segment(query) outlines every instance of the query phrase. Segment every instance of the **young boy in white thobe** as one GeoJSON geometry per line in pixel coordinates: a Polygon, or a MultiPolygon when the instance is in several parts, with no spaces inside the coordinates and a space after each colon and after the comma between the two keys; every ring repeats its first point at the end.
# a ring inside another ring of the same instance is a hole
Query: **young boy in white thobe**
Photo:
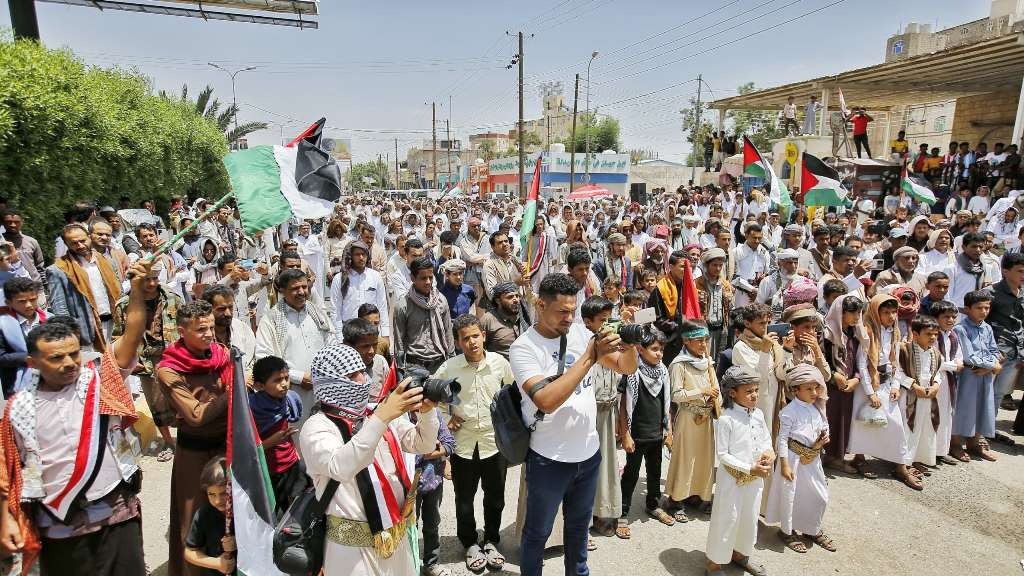
{"type": "Polygon", "coordinates": [[[836,551],[833,540],[821,531],[821,524],[828,502],[828,489],[820,456],[823,447],[829,440],[828,423],[823,413],[825,385],[823,375],[814,365],[797,364],[787,372],[787,386],[795,398],[779,413],[779,431],[776,443],[779,464],[775,470],[768,497],[765,518],[767,524],[780,524],[780,536],[788,548],[803,554],[808,550],[800,535],[807,536],[817,545],[829,551],[836,551]]]}
{"type": "Polygon", "coordinates": [[[940,386],[939,393],[936,399],[939,405],[939,425],[936,431],[936,456],[938,461],[953,466],[958,462],[950,456],[953,422],[953,409],[955,405],[957,376],[963,368],[963,350],[954,329],[960,313],[954,304],[941,300],[931,304],[929,311],[931,316],[936,318],[939,328],[937,347],[942,355],[942,376],[944,380],[940,386]]]}
{"type": "Polygon", "coordinates": [[[907,441],[908,451],[912,458],[913,466],[923,475],[927,476],[931,474],[927,467],[934,467],[936,460],[936,432],[939,425],[940,412],[937,397],[941,387],[942,375],[940,375],[942,356],[935,346],[939,333],[938,323],[930,316],[919,315],[911,322],[911,341],[901,344],[902,350],[901,359],[906,377],[910,380],[908,393],[905,397],[904,412],[907,424],[907,441]]]}
{"type": "Polygon", "coordinates": [[[731,563],[756,576],[764,576],[766,572],[763,566],[752,563],[750,557],[756,540],[758,515],[765,478],[771,474],[775,454],[771,446],[771,435],[762,413],[757,407],[760,376],[751,370],[734,366],[725,373],[721,382],[726,408],[715,424],[716,453],[718,458],[717,481],[706,550],[706,574],[723,574],[722,565],[731,563]]]}

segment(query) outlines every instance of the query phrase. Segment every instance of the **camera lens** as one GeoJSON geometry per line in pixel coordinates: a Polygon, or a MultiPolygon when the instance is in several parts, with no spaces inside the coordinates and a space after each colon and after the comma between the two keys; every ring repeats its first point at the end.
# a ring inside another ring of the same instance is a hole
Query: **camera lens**
{"type": "Polygon", "coordinates": [[[647,339],[651,333],[650,329],[648,325],[625,324],[619,327],[618,333],[623,342],[627,344],[643,344],[647,339]]]}

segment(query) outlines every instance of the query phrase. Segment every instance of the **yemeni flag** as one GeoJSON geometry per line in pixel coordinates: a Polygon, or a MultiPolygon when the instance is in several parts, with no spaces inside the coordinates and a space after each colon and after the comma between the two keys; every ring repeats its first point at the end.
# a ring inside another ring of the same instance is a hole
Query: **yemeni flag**
{"type": "Polygon", "coordinates": [[[844,206],[849,204],[848,192],[842,185],[838,172],[824,163],[821,159],[804,152],[802,156],[801,185],[804,196],[804,206],[844,206]]]}
{"type": "Polygon", "coordinates": [[[744,175],[765,179],[770,199],[777,205],[788,208],[792,206],[792,201],[788,190],[783,181],[778,178],[771,164],[759,152],[747,136],[744,136],[743,147],[744,175]]]}
{"type": "Polygon", "coordinates": [[[917,177],[908,173],[906,160],[904,161],[901,173],[901,191],[910,196],[918,202],[922,202],[931,206],[935,204],[937,200],[932,190],[924,181],[917,177]]]}
{"type": "Polygon", "coordinates": [[[228,417],[227,460],[230,477],[233,527],[238,551],[236,559],[237,573],[243,576],[283,576],[273,562],[272,546],[274,530],[274,512],[276,505],[264,452],[256,426],[250,411],[240,353],[232,350],[235,364],[233,383],[229,392],[228,417]]]}
{"type": "Polygon", "coordinates": [[[305,219],[316,219],[331,216],[334,204],[341,196],[341,173],[335,160],[322,146],[322,131],[326,120],[322,118],[309,127],[287,146],[258,146],[230,153],[224,159],[245,231],[251,234],[280,224],[294,217],[305,219]]]}
{"type": "Polygon", "coordinates": [[[525,207],[520,232],[520,241],[525,250],[529,240],[533,233],[535,226],[538,200],[541,177],[541,171],[542,155],[538,154],[530,190],[525,207]]]}

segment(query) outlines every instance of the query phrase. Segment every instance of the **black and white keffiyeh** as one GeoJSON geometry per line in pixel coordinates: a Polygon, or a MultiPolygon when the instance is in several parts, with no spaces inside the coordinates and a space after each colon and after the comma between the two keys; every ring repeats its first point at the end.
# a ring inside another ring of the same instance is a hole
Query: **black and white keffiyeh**
{"type": "Polygon", "coordinates": [[[313,391],[317,400],[338,410],[355,421],[359,421],[365,416],[369,396],[370,384],[368,380],[363,383],[356,382],[349,378],[350,374],[364,371],[366,367],[359,353],[352,347],[345,345],[332,345],[317,351],[311,363],[311,371],[313,391]]]}

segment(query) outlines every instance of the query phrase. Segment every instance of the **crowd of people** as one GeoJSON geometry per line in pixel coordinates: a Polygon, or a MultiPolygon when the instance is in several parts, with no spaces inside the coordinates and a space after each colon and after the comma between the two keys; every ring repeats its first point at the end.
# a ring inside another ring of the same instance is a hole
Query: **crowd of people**
{"type": "Polygon", "coordinates": [[[565,573],[589,574],[587,560],[602,536],[628,539],[641,466],[647,478],[642,511],[668,527],[708,514],[707,573],[718,574],[729,563],[757,576],[766,570],[751,557],[760,523],[775,527],[786,548],[797,553],[838,548],[825,529],[829,492],[825,469],[870,479],[889,473],[913,491],[942,480],[941,467],[993,461],[998,409],[1017,410],[1013,433],[1024,434],[1024,415],[1012,397],[1024,364],[1024,194],[959,169],[945,184],[945,162],[929,167],[934,183],[956,191],[934,208],[901,195],[852,198],[848,207],[779,207],[758,189],[690,185],[658,194],[646,206],[620,197],[580,202],[541,199],[534,224],[524,221],[524,201],[413,198],[393,200],[377,193],[347,196],[324,221],[296,221],[248,235],[229,203],[195,225],[211,201],[174,199],[169,210],[130,227],[119,210],[80,201],[69,210],[48,267],[39,241],[22,233],[23,214],[4,203],[0,268],[5,313],[0,316],[0,379],[6,404],[0,426],[0,544],[10,573],[145,575],[139,495],[143,452],[172,463],[168,535],[168,575],[233,574],[237,545],[228,527],[230,474],[225,460],[229,390],[242,369],[280,518],[310,488],[327,500],[324,574],[449,575],[440,562],[440,509],[446,480],[454,492],[456,535],[469,571],[500,570],[516,546],[523,575],[540,575],[546,547],[562,546],[565,573]],[[524,423],[531,431],[516,507],[516,542],[501,541],[509,464],[498,445],[490,406],[495,395],[506,386],[518,387],[524,423]],[[458,381],[451,403],[427,399],[417,382],[426,377],[458,381]],[[142,399],[155,432],[139,434],[142,399]],[[482,527],[473,510],[478,489],[483,495],[482,527]]]}

